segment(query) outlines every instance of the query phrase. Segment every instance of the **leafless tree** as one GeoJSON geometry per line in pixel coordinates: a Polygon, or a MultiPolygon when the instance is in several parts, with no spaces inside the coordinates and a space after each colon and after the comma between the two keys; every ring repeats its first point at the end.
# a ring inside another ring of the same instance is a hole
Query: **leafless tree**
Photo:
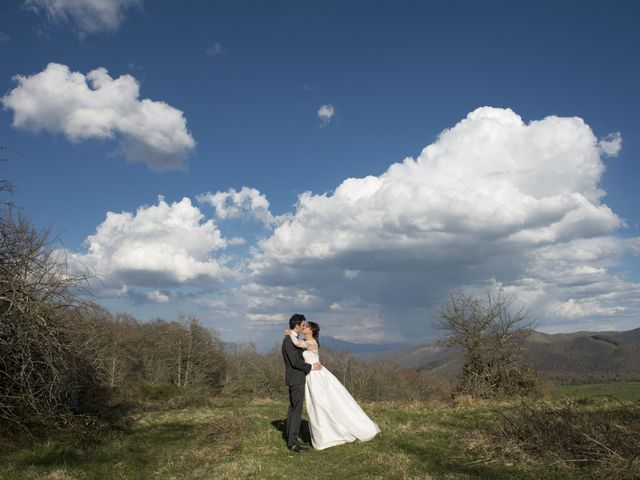
{"type": "Polygon", "coordinates": [[[161,385],[172,384],[182,388],[206,386],[218,386],[221,382],[226,366],[222,343],[215,332],[202,326],[195,317],[180,317],[178,321],[169,322],[159,319],[144,323],[137,323],[127,326],[130,332],[120,336],[133,338],[134,351],[124,345],[120,347],[120,362],[126,362],[130,369],[126,376],[129,381],[134,379],[152,385],[161,385]],[[123,358],[125,351],[128,359],[123,358]]]}
{"type": "Polygon", "coordinates": [[[280,345],[275,345],[265,354],[258,353],[254,344],[239,344],[226,353],[227,361],[227,366],[222,384],[222,394],[229,396],[244,396],[278,398],[285,398],[287,390],[284,381],[284,367],[280,345]]]}
{"type": "Polygon", "coordinates": [[[98,381],[103,385],[111,389],[123,386],[126,382],[139,380],[141,369],[139,324],[135,318],[127,314],[120,314],[114,315],[103,307],[94,303],[86,302],[69,321],[74,325],[72,332],[73,341],[82,354],[91,364],[95,370],[98,381]]]}
{"type": "Polygon", "coordinates": [[[5,205],[0,216],[0,419],[22,425],[34,417],[52,415],[64,404],[76,380],[75,369],[79,364],[75,351],[70,341],[63,317],[77,302],[72,292],[75,288],[81,287],[84,279],[70,275],[64,264],[58,260],[48,242],[48,232],[36,230],[24,215],[16,214],[11,205],[5,205]]]}
{"type": "Polygon", "coordinates": [[[505,296],[501,290],[487,289],[485,300],[463,290],[457,290],[450,293],[448,300],[440,311],[437,326],[447,332],[441,343],[451,346],[460,346],[464,348],[465,361],[458,388],[458,392],[480,397],[490,397],[515,394],[526,394],[539,389],[540,385],[535,372],[526,367],[519,366],[518,362],[524,341],[533,330],[534,322],[528,319],[528,312],[524,306],[516,306],[513,297],[505,296]]]}

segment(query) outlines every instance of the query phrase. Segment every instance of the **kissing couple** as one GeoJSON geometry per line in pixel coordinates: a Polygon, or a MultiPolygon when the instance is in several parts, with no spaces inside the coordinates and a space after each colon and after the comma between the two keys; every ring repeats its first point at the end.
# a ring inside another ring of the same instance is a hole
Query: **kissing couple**
{"type": "Polygon", "coordinates": [[[325,367],[321,365],[319,358],[319,324],[307,321],[304,315],[296,313],[289,319],[289,330],[285,330],[285,337],[282,343],[282,353],[285,366],[285,382],[289,389],[289,405],[285,430],[288,448],[295,453],[307,452],[308,446],[299,439],[303,403],[306,396],[306,405],[313,449],[320,450],[357,440],[368,441],[375,437],[380,431],[379,427],[370,419],[336,377],[325,367]],[[299,338],[300,333],[304,335],[304,339],[299,338]]]}

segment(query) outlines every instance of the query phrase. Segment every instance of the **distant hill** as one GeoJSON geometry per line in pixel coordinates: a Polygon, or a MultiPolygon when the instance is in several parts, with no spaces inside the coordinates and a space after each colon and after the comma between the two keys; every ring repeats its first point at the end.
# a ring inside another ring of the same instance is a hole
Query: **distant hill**
{"type": "MultiPolygon", "coordinates": [[[[622,332],[581,332],[557,334],[547,334],[540,332],[533,332],[526,342],[523,354],[522,362],[532,366],[546,379],[559,383],[578,383],[590,381],[602,381],[640,379],[640,328],[622,332]]],[[[447,377],[455,376],[460,372],[463,364],[462,350],[440,346],[433,342],[401,348],[375,355],[369,358],[384,360],[392,360],[405,367],[414,368],[447,377]]]]}
{"type": "Polygon", "coordinates": [[[596,380],[615,378],[624,379],[640,379],[640,328],[622,332],[578,332],[570,334],[560,334],[550,335],[536,332],[530,337],[524,352],[524,361],[532,366],[545,376],[563,382],[570,381],[572,377],[589,378],[596,380]]]}
{"type": "Polygon", "coordinates": [[[326,347],[335,350],[342,351],[346,351],[360,357],[364,357],[401,348],[406,347],[407,343],[358,343],[341,340],[330,336],[321,336],[320,341],[323,348],[326,347]]]}
{"type": "MultiPolygon", "coordinates": [[[[348,352],[360,358],[365,358],[385,352],[405,347],[409,344],[403,343],[358,343],[341,340],[330,336],[322,336],[320,338],[321,347],[333,350],[348,352]]],[[[233,353],[246,348],[251,348],[252,344],[245,342],[223,342],[224,350],[228,352],[233,353]]],[[[279,349],[280,338],[277,342],[268,346],[262,345],[259,351],[264,354],[274,348],[279,349]]]]}

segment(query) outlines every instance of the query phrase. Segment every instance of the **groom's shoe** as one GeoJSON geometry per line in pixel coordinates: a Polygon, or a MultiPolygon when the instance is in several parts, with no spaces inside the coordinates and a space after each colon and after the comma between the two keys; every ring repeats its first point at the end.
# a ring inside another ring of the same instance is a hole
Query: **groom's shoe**
{"type": "Polygon", "coordinates": [[[290,451],[297,453],[303,453],[308,452],[308,447],[307,447],[303,445],[297,444],[290,448],[290,451]]]}
{"type": "Polygon", "coordinates": [[[309,447],[309,443],[305,441],[298,437],[296,440],[298,444],[308,448],[309,447]]]}

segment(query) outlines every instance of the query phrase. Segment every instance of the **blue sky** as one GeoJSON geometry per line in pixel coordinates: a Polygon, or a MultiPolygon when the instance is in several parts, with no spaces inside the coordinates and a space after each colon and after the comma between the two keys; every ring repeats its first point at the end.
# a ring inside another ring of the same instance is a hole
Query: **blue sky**
{"type": "Polygon", "coordinates": [[[0,4],[0,144],[5,145],[3,175],[17,186],[14,200],[39,227],[48,227],[73,269],[88,269],[101,279],[93,285],[96,300],[116,311],[127,311],[142,319],[193,314],[230,341],[249,337],[270,346],[292,312],[299,311],[323,325],[323,333],[353,341],[416,341],[432,337],[431,317],[451,288],[498,286],[527,304],[545,332],[635,328],[640,317],[640,247],[637,206],[640,59],[640,6],[635,1],[490,2],[338,2],[180,2],[140,0],[14,0],[0,4]]]}

